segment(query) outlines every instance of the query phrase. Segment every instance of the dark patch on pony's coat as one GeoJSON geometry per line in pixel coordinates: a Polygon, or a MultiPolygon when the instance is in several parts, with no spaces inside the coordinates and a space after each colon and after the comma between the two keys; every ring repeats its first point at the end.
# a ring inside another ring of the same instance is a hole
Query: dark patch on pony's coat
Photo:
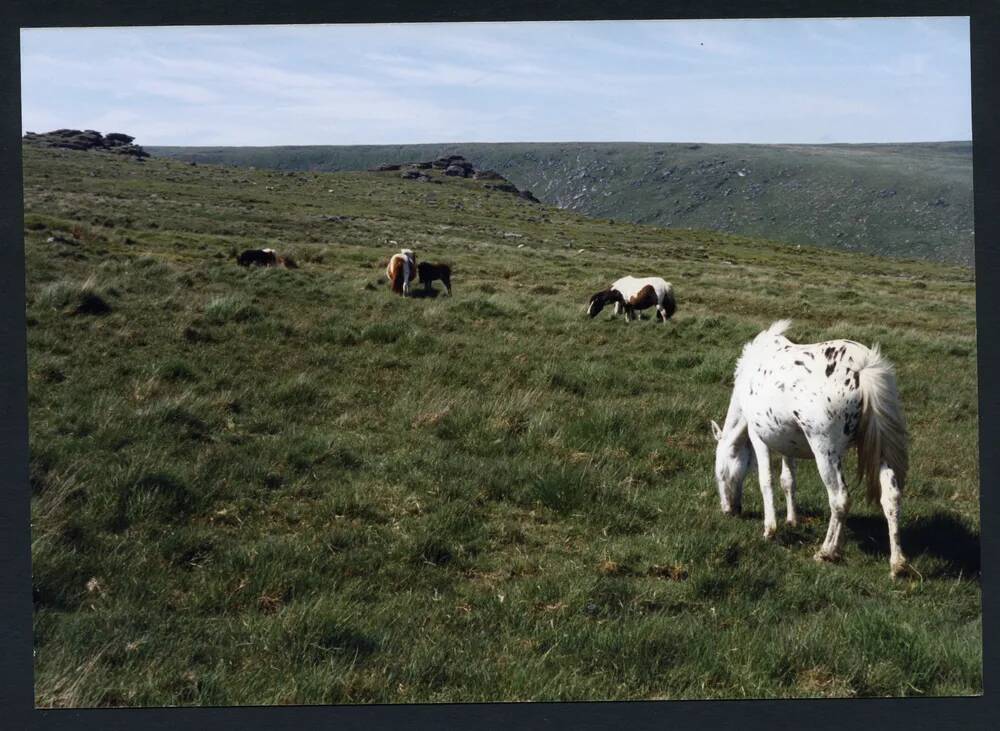
{"type": "Polygon", "coordinates": [[[658,303],[658,298],[655,289],[650,285],[645,285],[634,295],[628,301],[629,306],[634,309],[645,309],[654,306],[658,303]]]}
{"type": "Polygon", "coordinates": [[[831,376],[837,365],[837,362],[831,362],[827,365],[825,373],[827,377],[831,376]]]}

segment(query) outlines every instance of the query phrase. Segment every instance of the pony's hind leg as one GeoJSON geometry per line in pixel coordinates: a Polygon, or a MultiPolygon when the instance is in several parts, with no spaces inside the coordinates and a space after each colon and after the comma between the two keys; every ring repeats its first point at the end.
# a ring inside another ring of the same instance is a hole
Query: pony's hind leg
{"type": "Polygon", "coordinates": [[[764,538],[769,540],[775,537],[777,527],[773,501],[771,482],[770,453],[767,446],[755,433],[752,428],[748,431],[758,466],[758,478],[763,502],[764,524],[764,538]]]}
{"type": "Polygon", "coordinates": [[[839,558],[843,535],[843,527],[850,504],[849,498],[840,460],[830,457],[821,459],[818,455],[826,453],[820,449],[812,448],[817,457],[817,467],[821,478],[828,491],[828,500],[831,512],[830,520],[826,537],[821,547],[815,556],[816,560],[825,561],[834,561],[839,558]]]}
{"type": "Polygon", "coordinates": [[[900,546],[899,527],[901,495],[894,471],[883,462],[880,468],[879,479],[881,492],[880,502],[887,521],[890,549],[890,575],[895,578],[906,572],[908,564],[900,546]]]}
{"type": "Polygon", "coordinates": [[[795,473],[796,469],[796,463],[794,458],[786,457],[782,456],[782,469],[780,477],[780,482],[786,498],[786,523],[794,527],[797,523],[797,516],[795,503],[796,481],[795,473]]]}

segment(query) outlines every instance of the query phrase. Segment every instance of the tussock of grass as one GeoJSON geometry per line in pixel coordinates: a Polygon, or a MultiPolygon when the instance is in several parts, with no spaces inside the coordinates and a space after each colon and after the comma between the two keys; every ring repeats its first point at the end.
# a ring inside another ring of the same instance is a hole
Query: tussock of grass
{"type": "Polygon", "coordinates": [[[214,298],[207,302],[203,311],[206,320],[212,324],[224,324],[230,322],[236,322],[240,323],[261,318],[262,314],[258,308],[252,305],[246,297],[239,295],[227,295],[214,298]]]}
{"type": "Polygon", "coordinates": [[[112,308],[108,301],[109,295],[104,289],[99,288],[94,277],[89,277],[81,283],[64,280],[51,283],[42,288],[38,297],[39,304],[60,310],[66,314],[81,315],[105,315],[111,312],[112,308]]]}

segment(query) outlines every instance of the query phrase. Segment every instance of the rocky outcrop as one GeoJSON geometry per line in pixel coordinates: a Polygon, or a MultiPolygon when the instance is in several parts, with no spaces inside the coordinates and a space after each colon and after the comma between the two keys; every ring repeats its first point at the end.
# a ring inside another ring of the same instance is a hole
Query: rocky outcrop
{"type": "Polygon", "coordinates": [[[96,150],[132,156],[138,158],[150,156],[141,146],[133,144],[135,138],[127,134],[115,132],[104,135],[94,130],[60,129],[45,133],[27,132],[23,138],[25,142],[51,148],[60,148],[76,150],[96,150]]]}
{"type": "Polygon", "coordinates": [[[513,194],[532,203],[540,202],[530,191],[519,189],[496,171],[478,169],[461,155],[448,155],[429,161],[410,162],[401,164],[385,163],[369,169],[369,172],[403,171],[399,175],[404,179],[425,182],[442,182],[434,179],[428,171],[435,171],[449,177],[457,177],[496,182],[486,183],[485,188],[513,194]]]}

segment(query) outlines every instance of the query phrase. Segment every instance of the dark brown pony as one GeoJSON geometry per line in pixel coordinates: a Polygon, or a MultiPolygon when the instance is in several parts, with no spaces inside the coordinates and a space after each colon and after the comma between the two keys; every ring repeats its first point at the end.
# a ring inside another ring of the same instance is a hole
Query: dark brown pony
{"type": "Polygon", "coordinates": [[[237,263],[241,266],[250,266],[283,267],[291,269],[295,269],[299,267],[292,257],[278,255],[273,249],[267,248],[262,249],[247,249],[237,256],[237,263]]]}
{"type": "Polygon", "coordinates": [[[446,264],[431,264],[427,262],[420,262],[417,267],[419,282],[424,285],[426,292],[432,289],[431,283],[436,280],[442,281],[448,295],[452,296],[451,281],[451,268],[446,264]]]}
{"type": "Polygon", "coordinates": [[[261,266],[277,266],[278,262],[278,258],[273,249],[247,249],[237,256],[237,263],[241,266],[247,267],[252,265],[261,266]]]}

